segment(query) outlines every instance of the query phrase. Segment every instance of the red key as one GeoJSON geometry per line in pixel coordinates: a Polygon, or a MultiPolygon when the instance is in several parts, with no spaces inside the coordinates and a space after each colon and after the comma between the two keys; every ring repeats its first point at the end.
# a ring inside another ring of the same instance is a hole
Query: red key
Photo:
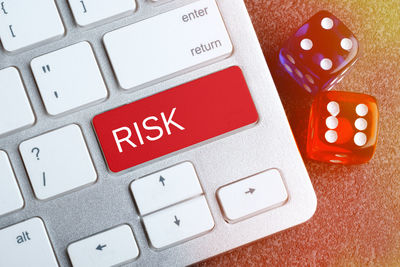
{"type": "Polygon", "coordinates": [[[231,131],[258,121],[258,115],[243,75],[239,67],[232,67],[137,101],[100,114],[94,117],[93,124],[109,168],[113,172],[118,172],[157,158],[231,131]]]}

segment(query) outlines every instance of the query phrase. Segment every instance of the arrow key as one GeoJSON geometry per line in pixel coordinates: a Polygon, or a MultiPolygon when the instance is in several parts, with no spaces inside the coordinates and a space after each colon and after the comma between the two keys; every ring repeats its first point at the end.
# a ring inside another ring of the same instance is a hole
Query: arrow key
{"type": "Polygon", "coordinates": [[[102,251],[107,245],[101,245],[99,244],[96,248],[96,250],[102,251]]]}
{"type": "Polygon", "coordinates": [[[122,225],[73,243],[68,246],[68,253],[74,267],[94,266],[98,267],[120,265],[131,261],[138,257],[139,253],[139,250],[132,231],[129,225],[122,225]]]}
{"type": "Polygon", "coordinates": [[[212,230],[214,226],[214,221],[210,211],[206,200],[204,196],[199,196],[199,197],[189,200],[143,217],[143,222],[152,246],[157,249],[161,249],[170,246],[195,238],[212,230]]]}
{"type": "Polygon", "coordinates": [[[271,169],[266,171],[222,187],[218,190],[217,194],[220,205],[225,217],[228,222],[233,223],[251,217],[268,210],[282,205],[287,201],[288,195],[280,173],[277,169],[271,169]]]}
{"type": "Polygon", "coordinates": [[[178,226],[180,226],[180,220],[176,217],[178,216],[174,216],[175,220],[174,223],[178,226]]]}
{"type": "Polygon", "coordinates": [[[255,190],[254,188],[249,188],[249,190],[244,193],[248,194],[252,194],[256,191],[255,190]]]}
{"type": "Polygon", "coordinates": [[[202,194],[203,192],[193,164],[189,162],[184,162],[138,179],[132,182],[130,187],[139,211],[142,216],[177,203],[202,194]]]}

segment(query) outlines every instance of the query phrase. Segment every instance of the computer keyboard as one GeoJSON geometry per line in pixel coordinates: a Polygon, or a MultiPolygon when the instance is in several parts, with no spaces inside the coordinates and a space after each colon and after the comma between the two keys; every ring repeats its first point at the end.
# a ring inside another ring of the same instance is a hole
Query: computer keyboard
{"type": "Polygon", "coordinates": [[[306,221],[316,210],[316,198],[250,21],[242,0],[114,0],[0,0],[0,166],[0,266],[183,266],[195,263],[306,221]]]}

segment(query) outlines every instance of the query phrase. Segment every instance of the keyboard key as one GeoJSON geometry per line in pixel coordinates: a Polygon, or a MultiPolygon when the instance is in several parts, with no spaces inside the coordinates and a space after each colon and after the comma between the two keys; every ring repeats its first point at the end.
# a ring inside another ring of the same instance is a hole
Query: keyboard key
{"type": "Polygon", "coordinates": [[[113,67],[120,85],[124,89],[130,89],[183,71],[192,67],[208,63],[226,57],[232,53],[233,47],[217,6],[215,0],[202,0],[185,6],[108,33],[104,37],[104,42],[113,67]]]}
{"type": "Polygon", "coordinates": [[[4,229],[0,230],[0,266],[19,267],[33,266],[50,267],[57,267],[58,265],[43,222],[40,218],[36,217],[14,225],[4,229]]]}
{"type": "Polygon", "coordinates": [[[232,67],[227,69],[174,88],[104,113],[94,117],[93,124],[110,170],[114,172],[118,172],[165,155],[253,123],[257,122],[258,115],[242,73],[238,67],[232,67]]]}
{"type": "Polygon", "coordinates": [[[22,142],[19,148],[35,194],[38,199],[43,200],[56,196],[95,182],[97,178],[97,175],[80,128],[75,123],[31,139],[26,141],[22,142]]]}
{"type": "Polygon", "coordinates": [[[16,181],[15,176],[13,171],[8,157],[5,152],[0,150],[0,216],[22,208],[24,205],[24,201],[21,195],[20,190],[16,181]]]}
{"type": "Polygon", "coordinates": [[[132,182],[130,187],[141,215],[143,215],[164,208],[168,206],[201,194],[203,193],[194,166],[189,162],[185,162],[180,164],[152,174],[141,178],[132,182]]]}
{"type": "Polygon", "coordinates": [[[6,134],[30,126],[34,124],[35,118],[23,84],[19,73],[17,69],[13,67],[10,67],[5,69],[0,70],[0,135],[6,134]]]}
{"type": "Polygon", "coordinates": [[[288,195],[280,173],[277,169],[272,169],[225,186],[219,189],[217,193],[217,196],[226,219],[230,222],[236,222],[250,217],[270,209],[283,205],[288,200],[288,195]]]}
{"type": "Polygon", "coordinates": [[[0,15],[0,36],[4,49],[10,52],[14,52],[21,49],[25,48],[62,36],[64,33],[64,27],[59,14],[54,0],[17,0],[2,0],[0,3],[1,4],[0,15]]]}
{"type": "Polygon", "coordinates": [[[106,87],[90,44],[86,42],[79,43],[33,59],[31,63],[31,67],[37,83],[47,111],[51,115],[58,115],[65,112],[79,108],[92,103],[98,102],[106,98],[108,94],[106,87]]]}
{"type": "Polygon", "coordinates": [[[126,225],[123,225],[95,235],[74,243],[68,246],[68,254],[74,267],[85,267],[89,266],[104,267],[119,265],[133,260],[139,256],[139,250],[130,226],[126,225]]]}
{"type": "Polygon", "coordinates": [[[149,215],[143,217],[143,221],[151,244],[154,248],[159,249],[176,244],[177,243],[186,241],[204,234],[212,230],[214,226],[214,221],[210,211],[206,200],[204,196],[201,196],[149,215]]]}
{"type": "Polygon", "coordinates": [[[114,0],[111,2],[108,0],[68,0],[73,13],[76,23],[81,26],[85,26],[104,20],[125,15],[125,14],[133,12],[136,8],[136,4],[135,0],[114,0]]]}

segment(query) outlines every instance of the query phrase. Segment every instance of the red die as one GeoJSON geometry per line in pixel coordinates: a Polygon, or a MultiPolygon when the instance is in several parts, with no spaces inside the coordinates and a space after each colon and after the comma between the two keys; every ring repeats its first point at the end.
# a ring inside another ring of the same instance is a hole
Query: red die
{"type": "Polygon", "coordinates": [[[367,162],[372,158],[376,147],[378,127],[378,112],[376,100],[371,96],[363,94],[346,92],[331,91],[320,93],[313,102],[310,115],[307,145],[307,153],[310,158],[315,160],[335,163],[350,164],[359,164],[367,162]]]}
{"type": "Polygon", "coordinates": [[[329,90],[336,84],[341,81],[344,75],[358,59],[359,51],[359,46],[358,41],[352,33],[340,20],[330,13],[326,11],[321,11],[316,14],[308,21],[289,39],[284,47],[280,51],[279,58],[282,66],[297,82],[303,88],[310,93],[314,94],[320,91],[329,90]]]}

